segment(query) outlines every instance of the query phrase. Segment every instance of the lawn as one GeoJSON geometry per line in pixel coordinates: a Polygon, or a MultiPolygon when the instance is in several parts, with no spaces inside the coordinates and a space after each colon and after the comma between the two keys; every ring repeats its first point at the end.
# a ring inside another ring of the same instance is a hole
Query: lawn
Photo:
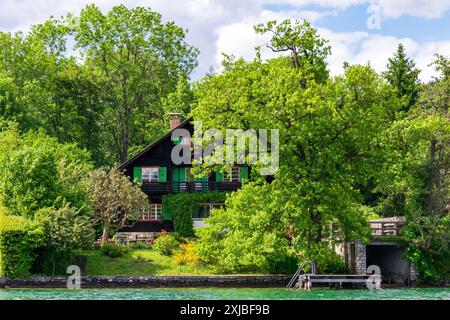
{"type": "Polygon", "coordinates": [[[157,251],[153,249],[144,249],[140,250],[132,250],[121,257],[113,258],[104,255],[98,250],[84,251],[83,255],[87,256],[87,273],[91,276],[130,276],[159,275],[209,275],[220,274],[220,271],[212,267],[199,266],[179,265],[175,264],[172,257],[162,255],[157,251]]]}

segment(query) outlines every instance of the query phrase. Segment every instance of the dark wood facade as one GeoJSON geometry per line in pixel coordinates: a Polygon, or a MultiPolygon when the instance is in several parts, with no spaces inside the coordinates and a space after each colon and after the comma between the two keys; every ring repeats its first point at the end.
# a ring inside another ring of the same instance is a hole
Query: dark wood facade
{"type": "MultiPolygon", "coordinates": [[[[211,174],[207,177],[199,178],[190,178],[188,173],[192,166],[188,164],[175,165],[171,159],[171,155],[172,149],[177,142],[172,141],[171,136],[173,130],[148,146],[142,151],[119,166],[132,180],[137,180],[141,183],[143,191],[147,194],[150,204],[162,206],[162,198],[165,194],[184,192],[236,191],[241,185],[241,178],[248,179],[248,168],[244,166],[239,168],[239,179],[228,179],[228,181],[224,181],[223,173],[217,172],[211,174]],[[159,171],[158,181],[149,182],[142,178],[142,173],[146,168],[152,168],[159,171]]],[[[173,226],[171,222],[171,216],[163,210],[162,214],[160,218],[156,219],[154,215],[149,214],[147,219],[141,219],[133,226],[124,228],[119,231],[134,232],[132,231],[141,232],[145,230],[152,232],[162,229],[169,231],[173,231],[173,226]]],[[[180,128],[188,130],[192,137],[194,130],[191,117],[181,123],[176,129],[180,128]]]]}

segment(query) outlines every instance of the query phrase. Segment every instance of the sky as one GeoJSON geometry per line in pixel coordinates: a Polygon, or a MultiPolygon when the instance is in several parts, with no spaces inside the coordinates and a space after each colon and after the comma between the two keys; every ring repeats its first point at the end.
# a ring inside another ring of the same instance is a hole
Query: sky
{"type": "Polygon", "coordinates": [[[59,17],[69,12],[76,14],[87,4],[94,3],[105,11],[118,4],[123,4],[129,7],[145,6],[161,13],[165,21],[173,21],[188,30],[187,42],[200,49],[199,65],[192,75],[193,80],[199,79],[212,68],[219,72],[223,53],[230,54],[250,60],[255,56],[255,47],[262,46],[262,58],[269,58],[275,55],[264,46],[269,41],[266,36],[256,35],[252,29],[255,24],[271,20],[298,19],[306,19],[316,27],[320,35],[330,41],[332,53],[328,59],[329,67],[332,76],[342,74],[344,61],[353,64],[369,64],[380,72],[386,69],[387,60],[393,53],[400,42],[404,44],[407,54],[415,60],[417,67],[421,70],[420,77],[422,81],[429,81],[435,74],[431,64],[435,52],[450,56],[450,0],[139,0],[0,0],[0,31],[28,31],[31,25],[42,22],[51,16],[59,17]]]}

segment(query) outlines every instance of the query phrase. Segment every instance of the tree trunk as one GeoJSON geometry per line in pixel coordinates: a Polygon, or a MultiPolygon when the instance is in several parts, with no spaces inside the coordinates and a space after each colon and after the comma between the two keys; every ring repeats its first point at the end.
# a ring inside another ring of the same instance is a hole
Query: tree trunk
{"type": "Polygon", "coordinates": [[[125,120],[126,123],[125,124],[124,130],[122,138],[122,153],[121,158],[122,162],[125,162],[127,160],[128,156],[129,138],[129,129],[128,120],[125,120]]]}
{"type": "Polygon", "coordinates": [[[110,227],[109,224],[105,224],[103,230],[102,238],[101,243],[102,247],[105,244],[107,244],[109,239],[109,231],[110,227]]]}

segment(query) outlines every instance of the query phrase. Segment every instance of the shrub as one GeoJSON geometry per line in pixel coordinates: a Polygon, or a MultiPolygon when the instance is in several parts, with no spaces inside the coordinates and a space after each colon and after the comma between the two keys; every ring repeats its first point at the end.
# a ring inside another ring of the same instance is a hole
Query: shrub
{"type": "Polygon", "coordinates": [[[129,250],[129,248],[128,247],[124,245],[108,244],[104,244],[100,249],[101,252],[106,256],[113,258],[120,257],[127,253],[129,250]]]}
{"type": "Polygon", "coordinates": [[[174,255],[174,260],[176,264],[181,265],[189,264],[189,265],[193,266],[197,265],[198,262],[200,258],[199,257],[197,253],[197,245],[193,242],[188,242],[190,243],[180,244],[180,251],[174,255]]]}
{"type": "Polygon", "coordinates": [[[162,254],[167,256],[172,255],[175,250],[179,248],[179,243],[174,237],[169,234],[167,235],[161,236],[156,239],[154,243],[153,247],[157,250],[162,254]]]}
{"type": "Polygon", "coordinates": [[[36,258],[36,250],[43,245],[43,230],[23,217],[11,216],[4,216],[0,214],[0,276],[9,277],[24,277],[28,276],[31,268],[36,258]]]}
{"type": "Polygon", "coordinates": [[[323,245],[319,245],[309,249],[308,255],[309,256],[305,258],[315,262],[319,273],[328,274],[341,274],[347,272],[347,268],[341,256],[339,256],[336,252],[329,248],[323,245]]]}
{"type": "Polygon", "coordinates": [[[281,254],[268,256],[266,260],[266,271],[271,274],[290,274],[295,273],[298,268],[298,264],[299,260],[298,258],[292,255],[286,253],[281,254]]]}
{"type": "Polygon", "coordinates": [[[144,242],[136,242],[135,244],[131,245],[131,248],[136,250],[140,250],[151,249],[152,246],[151,245],[144,242]]]}
{"type": "Polygon", "coordinates": [[[36,212],[35,217],[35,221],[42,227],[45,232],[45,245],[39,253],[39,257],[33,271],[42,274],[65,274],[67,266],[72,259],[76,250],[81,249],[91,249],[94,241],[94,230],[89,217],[82,215],[81,210],[71,207],[69,203],[63,200],[61,208],[43,208],[36,212]]]}
{"type": "Polygon", "coordinates": [[[173,222],[175,231],[182,237],[191,237],[195,234],[193,226],[192,213],[195,207],[202,203],[207,203],[211,202],[218,203],[225,203],[226,194],[223,192],[209,192],[205,193],[180,193],[167,195],[163,196],[162,201],[165,215],[171,217],[173,222]]]}

